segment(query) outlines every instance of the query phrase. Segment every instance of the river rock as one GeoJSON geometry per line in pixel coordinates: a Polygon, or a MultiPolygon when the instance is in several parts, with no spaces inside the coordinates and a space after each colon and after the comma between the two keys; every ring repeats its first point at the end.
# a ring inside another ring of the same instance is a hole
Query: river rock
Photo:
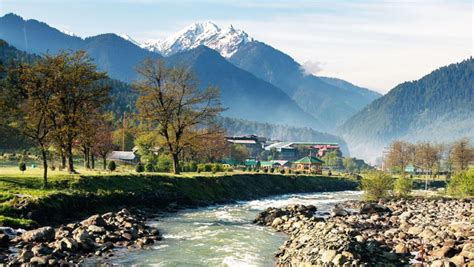
{"type": "Polygon", "coordinates": [[[54,240],[55,236],[55,232],[54,228],[47,226],[48,227],[43,227],[33,230],[28,231],[24,233],[23,233],[21,238],[26,242],[43,241],[50,241],[54,240]]]}
{"type": "Polygon", "coordinates": [[[331,215],[332,217],[339,216],[345,216],[349,215],[349,212],[346,210],[342,208],[337,205],[331,210],[331,215]]]}
{"type": "Polygon", "coordinates": [[[363,204],[363,205],[360,209],[359,213],[362,214],[383,213],[390,213],[391,211],[390,209],[382,205],[375,203],[369,203],[371,202],[363,204]]]}
{"type": "Polygon", "coordinates": [[[0,247],[8,247],[10,243],[10,239],[8,235],[6,234],[1,233],[0,236],[0,247]]]}
{"type": "Polygon", "coordinates": [[[85,226],[88,226],[93,225],[103,227],[107,227],[107,224],[105,220],[98,214],[97,214],[90,217],[85,220],[81,221],[81,224],[85,226]]]}
{"type": "Polygon", "coordinates": [[[442,199],[443,200],[421,199],[391,200],[382,203],[351,203],[346,205],[352,209],[359,209],[361,213],[342,216],[333,216],[323,220],[317,220],[315,216],[305,216],[292,206],[288,208],[281,208],[281,213],[273,208],[271,212],[273,221],[265,224],[288,234],[289,238],[276,252],[278,266],[308,266],[313,265],[320,266],[324,265],[375,266],[403,266],[408,265],[415,255],[429,266],[459,266],[474,260],[473,236],[474,231],[471,220],[473,208],[473,200],[442,199]],[[348,253],[353,257],[348,257],[343,253],[348,253]]]}
{"type": "Polygon", "coordinates": [[[47,256],[35,256],[30,259],[30,264],[37,265],[44,265],[48,264],[49,257],[47,256]]]}
{"type": "Polygon", "coordinates": [[[321,261],[324,263],[328,263],[332,262],[335,257],[336,257],[337,251],[335,250],[326,250],[321,253],[321,261]]]}

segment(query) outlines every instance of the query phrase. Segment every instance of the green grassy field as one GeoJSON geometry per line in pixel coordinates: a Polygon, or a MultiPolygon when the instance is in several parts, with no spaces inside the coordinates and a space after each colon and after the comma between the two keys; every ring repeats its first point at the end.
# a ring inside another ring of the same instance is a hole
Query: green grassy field
{"type": "Polygon", "coordinates": [[[14,164],[4,164],[0,169],[0,226],[6,226],[30,228],[34,226],[41,225],[60,223],[96,212],[102,212],[117,209],[126,206],[139,206],[149,208],[160,208],[172,203],[195,206],[237,200],[244,200],[276,194],[323,191],[348,190],[355,190],[358,185],[357,181],[340,177],[328,177],[320,175],[289,175],[257,173],[245,173],[240,171],[214,173],[185,173],[178,175],[174,175],[166,173],[137,173],[128,167],[120,166],[118,171],[112,172],[98,170],[94,171],[86,170],[78,166],[78,174],[71,175],[63,171],[49,171],[49,188],[43,189],[41,168],[28,168],[23,174],[14,164]]]}

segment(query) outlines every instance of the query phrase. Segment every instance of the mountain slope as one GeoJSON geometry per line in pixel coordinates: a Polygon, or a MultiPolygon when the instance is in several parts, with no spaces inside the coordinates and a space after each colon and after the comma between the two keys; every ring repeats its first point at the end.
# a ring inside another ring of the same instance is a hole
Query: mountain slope
{"type": "Polygon", "coordinates": [[[353,155],[373,159],[381,154],[382,147],[396,139],[403,139],[412,141],[427,140],[442,142],[451,142],[458,138],[466,136],[474,140],[474,60],[470,58],[460,63],[454,64],[438,69],[416,81],[402,83],[394,88],[387,94],[378,99],[356,114],[337,130],[348,143],[353,155]]]}
{"type": "Polygon", "coordinates": [[[151,51],[157,52],[165,56],[169,56],[174,54],[192,49],[202,45],[206,46],[219,52],[222,56],[227,58],[231,56],[243,45],[253,40],[243,31],[235,29],[232,25],[230,25],[222,29],[212,22],[207,21],[203,23],[195,23],[172,35],[166,39],[159,41],[150,41],[145,43],[142,47],[146,48],[151,51]]]}
{"type": "Polygon", "coordinates": [[[6,41],[16,48],[27,52],[39,54],[50,53],[55,54],[62,50],[85,50],[95,61],[99,70],[107,71],[110,77],[127,82],[133,81],[136,77],[135,67],[147,57],[158,58],[162,58],[158,54],[148,51],[139,47],[130,40],[127,40],[114,34],[104,34],[84,39],[66,34],[42,22],[35,20],[26,20],[14,14],[8,14],[0,18],[0,38],[6,41]]]}
{"type": "Polygon", "coordinates": [[[222,57],[215,51],[204,46],[201,46],[194,49],[184,52],[176,54],[167,58],[167,63],[173,65],[178,65],[191,66],[199,78],[202,87],[210,85],[218,86],[221,90],[221,95],[224,106],[230,108],[223,113],[226,116],[258,121],[309,127],[320,130],[324,130],[323,125],[310,115],[306,113],[280,89],[256,77],[250,73],[236,67],[222,57]]]}
{"type": "Polygon", "coordinates": [[[367,93],[368,89],[352,86],[348,86],[349,83],[339,83],[326,79],[322,79],[313,75],[308,75],[303,71],[302,66],[289,56],[278,50],[261,42],[253,41],[242,46],[229,60],[237,66],[252,73],[258,77],[282,89],[306,111],[315,117],[320,119],[331,129],[341,124],[349,117],[379,96],[376,92],[367,93]]]}

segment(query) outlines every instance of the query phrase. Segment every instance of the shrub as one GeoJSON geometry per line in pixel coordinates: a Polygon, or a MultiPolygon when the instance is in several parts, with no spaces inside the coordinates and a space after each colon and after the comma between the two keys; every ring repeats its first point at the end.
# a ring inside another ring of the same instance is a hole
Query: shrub
{"type": "Polygon", "coordinates": [[[291,174],[292,172],[292,170],[290,169],[288,169],[288,174],[291,174]]]}
{"type": "Polygon", "coordinates": [[[116,165],[115,161],[109,161],[108,166],[108,170],[111,171],[115,171],[117,166],[116,165]]]}
{"type": "Polygon", "coordinates": [[[264,168],[263,171],[264,173],[268,173],[268,169],[266,168],[264,168]]]}
{"type": "Polygon", "coordinates": [[[212,170],[212,165],[210,164],[205,164],[204,167],[204,171],[207,172],[211,172],[212,170]]]}
{"type": "Polygon", "coordinates": [[[24,172],[26,169],[26,163],[22,161],[23,162],[20,162],[18,166],[20,171],[22,171],[24,174],[24,172]]]}
{"type": "Polygon", "coordinates": [[[283,169],[281,169],[280,172],[280,174],[285,174],[285,170],[283,169]]]}
{"type": "Polygon", "coordinates": [[[270,169],[270,173],[274,173],[274,171],[275,171],[273,167],[271,168],[270,169]]]}
{"type": "Polygon", "coordinates": [[[229,167],[229,169],[228,167],[226,171],[229,172],[233,172],[233,168],[229,167]]]}
{"type": "Polygon", "coordinates": [[[261,171],[258,169],[257,168],[256,173],[259,173],[261,171]]]}
{"type": "Polygon", "coordinates": [[[156,166],[156,170],[159,172],[170,172],[172,168],[172,162],[170,158],[166,155],[163,154],[158,157],[158,161],[156,166]]]}
{"type": "Polygon", "coordinates": [[[361,182],[361,186],[364,191],[364,198],[368,200],[376,200],[387,197],[389,193],[389,191],[393,189],[393,180],[391,176],[381,171],[371,171],[364,175],[361,182]]]}
{"type": "Polygon", "coordinates": [[[192,172],[196,172],[198,167],[198,164],[196,162],[192,161],[189,163],[189,171],[192,172]]]}
{"type": "Polygon", "coordinates": [[[474,196],[474,169],[472,169],[467,172],[459,173],[452,177],[448,184],[447,189],[447,193],[450,195],[460,197],[469,197],[474,196]]]}
{"type": "Polygon", "coordinates": [[[198,173],[206,171],[205,170],[205,164],[198,164],[197,169],[197,171],[198,173]]]}
{"type": "Polygon", "coordinates": [[[153,172],[154,170],[154,168],[152,162],[149,162],[145,164],[144,169],[146,172],[153,172]]]}
{"type": "Polygon", "coordinates": [[[394,187],[394,193],[399,197],[404,197],[410,194],[410,193],[413,188],[413,180],[408,176],[401,176],[395,180],[394,187]]]}
{"type": "Polygon", "coordinates": [[[143,172],[145,168],[144,167],[142,163],[138,163],[135,167],[136,172],[139,173],[143,172]]]}

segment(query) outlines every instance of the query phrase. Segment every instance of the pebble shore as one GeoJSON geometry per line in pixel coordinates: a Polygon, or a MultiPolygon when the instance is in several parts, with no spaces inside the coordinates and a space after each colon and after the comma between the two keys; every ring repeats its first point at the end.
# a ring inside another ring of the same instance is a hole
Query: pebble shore
{"type": "Polygon", "coordinates": [[[11,229],[0,229],[0,261],[12,265],[59,265],[80,264],[86,259],[92,257],[112,257],[116,248],[126,248],[131,249],[143,247],[161,239],[159,231],[145,224],[146,214],[137,210],[131,213],[126,208],[116,213],[96,214],[80,222],[63,225],[57,228],[48,226],[24,232],[16,232],[11,229]]]}
{"type": "Polygon", "coordinates": [[[474,266],[474,209],[473,200],[436,199],[417,199],[390,200],[373,203],[354,201],[335,206],[327,216],[316,217],[317,210],[315,206],[294,205],[283,208],[269,208],[257,216],[255,223],[268,226],[289,235],[289,239],[276,251],[277,266],[403,266],[409,265],[420,266],[474,266]]]}

